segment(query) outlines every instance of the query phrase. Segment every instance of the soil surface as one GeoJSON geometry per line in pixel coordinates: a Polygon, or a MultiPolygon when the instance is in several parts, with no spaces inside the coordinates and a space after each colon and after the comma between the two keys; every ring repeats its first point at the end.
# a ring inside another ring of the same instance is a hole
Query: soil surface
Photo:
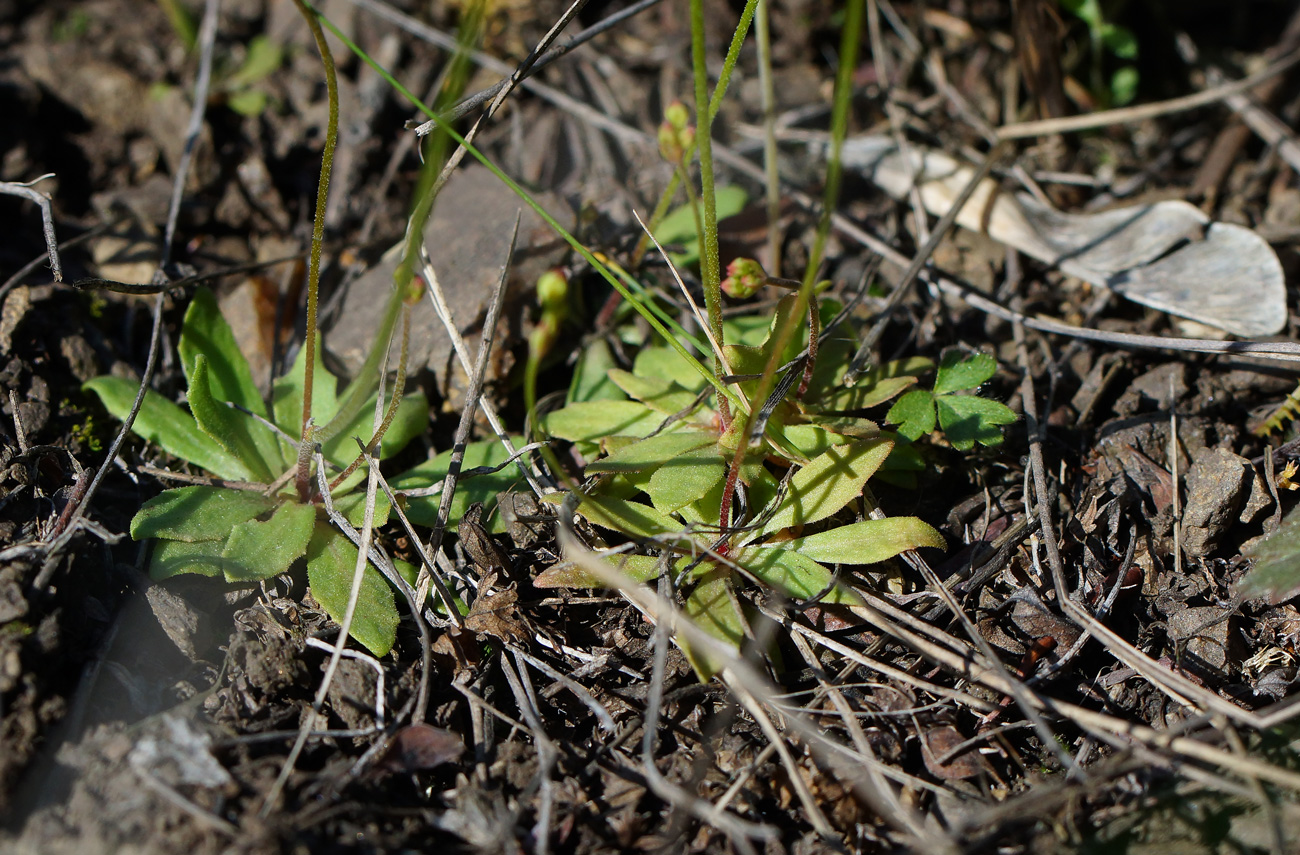
{"type": "MultiPolygon", "coordinates": [[[[1239,587],[1255,544],[1292,509],[1297,445],[1289,416],[1261,429],[1297,386],[1293,362],[1143,348],[1027,330],[931,284],[944,277],[1024,314],[1111,333],[1202,338],[1217,334],[1068,275],[969,229],[948,232],[885,326],[875,352],[883,359],[985,351],[1000,367],[981,392],[1017,411],[1001,445],[962,452],[934,436],[916,486],[872,486],[883,510],[934,524],[950,547],[927,557],[962,609],[960,621],[904,561],[853,577],[891,616],[878,624],[746,589],[745,603],[776,618],[774,641],[749,660],[776,692],[756,699],[717,679],[706,683],[629,600],[611,591],[533,586],[562,553],[545,507],[498,535],[462,524],[443,543],[470,614],[459,636],[433,612],[430,657],[409,613],[388,656],[344,658],[316,717],[312,707],[337,630],[296,571],[243,589],[200,576],[151,581],[146,548],[127,533],[141,504],[192,470],[134,435],[106,461],[118,424],[81,384],[103,374],[139,379],[147,363],[155,298],[67,285],[85,278],[150,283],[166,243],[174,180],[181,179],[169,277],[242,269],[210,281],[260,384],[283,371],[303,338],[305,263],[328,111],[319,53],[290,0],[226,0],[216,19],[213,80],[187,172],[182,172],[198,59],[161,3],[0,1],[0,181],[36,183],[50,198],[64,281],[53,283],[36,204],[0,195],[0,728],[0,850],[24,852],[789,852],[1290,852],[1300,837],[1294,728],[1286,714],[1297,677],[1300,612],[1286,590],[1251,600],[1239,587]]],[[[1050,2],[883,3],[871,7],[852,81],[851,134],[890,133],[978,166],[991,125],[1099,111],[1119,99],[1131,71],[1138,104],[1187,95],[1295,55],[1300,29],[1290,4],[1102,4],[1124,31],[1091,40],[1086,22],[1050,2]]],[[[535,73],[484,126],[477,144],[587,246],[629,267],[690,323],[666,266],[633,250],[671,174],[654,138],[668,101],[693,99],[688,4],[662,1],[535,73]]],[[[1250,102],[1282,128],[1281,142],[1262,142],[1224,101],[1086,130],[1016,139],[996,165],[1006,194],[1033,183],[1057,209],[1079,213],[1176,198],[1265,238],[1289,286],[1282,340],[1295,340],[1300,207],[1292,131],[1300,111],[1300,76],[1290,69],[1250,90],[1250,102]]],[[[335,39],[342,116],[326,227],[321,309],[330,364],[343,374],[359,366],[421,171],[409,103],[335,39]]],[[[783,276],[800,277],[816,239],[827,139],[844,12],[837,3],[773,2],[771,55],[783,190],[778,228],[783,276]]],[[[521,224],[486,388],[513,434],[524,432],[523,365],[537,312],[531,285],[542,270],[562,265],[581,300],[540,378],[543,394],[567,389],[578,349],[602,339],[625,365],[605,282],[534,216],[521,224]]],[[[515,195],[470,158],[448,184],[425,234],[439,281],[473,349],[516,219],[515,195]]],[[[840,178],[838,211],[903,255],[882,263],[845,228],[832,229],[820,277],[845,301],[875,272],[849,325],[865,337],[934,224],[851,168],[840,178]]],[[[418,97],[439,92],[452,53],[421,34],[455,32],[472,3],[325,3],[322,12],[418,97]]],[[[430,430],[398,462],[409,465],[451,446],[467,385],[432,309],[421,303],[413,338],[410,377],[430,398],[430,430]]],[[[762,89],[752,34],[716,120],[717,145],[762,166],[762,89]]],[[[565,12],[559,1],[489,4],[480,50],[512,70],[565,12]]],[[[722,226],[722,263],[743,254],[770,264],[762,183],[719,153],[719,179],[757,200],[722,226]]],[[[166,291],[153,389],[179,402],[186,386],[174,344],[193,286],[166,291]]],[[[710,74],[716,78],[742,3],[706,3],[710,74]]],[[[581,10],[560,41],[628,5],[595,1],[581,10]]],[[[503,69],[471,63],[466,93],[495,84],[503,69]]],[[[397,527],[379,534],[386,550],[419,561],[397,527]]]]}

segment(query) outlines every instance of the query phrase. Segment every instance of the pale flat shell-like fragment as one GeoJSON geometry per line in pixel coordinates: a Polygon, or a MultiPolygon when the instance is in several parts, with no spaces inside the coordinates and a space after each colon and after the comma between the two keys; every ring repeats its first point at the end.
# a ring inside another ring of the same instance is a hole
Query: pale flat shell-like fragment
{"type": "MultiPolygon", "coordinates": [[[[1287,319],[1285,285],[1281,264],[1269,244],[1248,228],[1213,222],[1187,202],[1171,200],[1082,214],[1060,212],[1024,193],[998,195],[995,181],[985,178],[957,216],[957,223],[967,229],[986,232],[990,237],[1097,286],[1109,288],[1136,302],[1248,338],[1280,333],[1287,319]]],[[[905,158],[890,138],[865,137],[845,142],[844,165],[859,169],[892,196],[903,199],[915,185],[925,209],[938,217],[948,212],[975,171],[945,154],[913,145],[905,158]]]]}

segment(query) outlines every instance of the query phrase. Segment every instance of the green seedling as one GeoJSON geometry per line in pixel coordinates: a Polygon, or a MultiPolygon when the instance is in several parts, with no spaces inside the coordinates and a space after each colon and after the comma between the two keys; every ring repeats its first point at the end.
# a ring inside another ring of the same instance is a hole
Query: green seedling
{"type": "MultiPolygon", "coordinates": [[[[253,381],[251,371],[210,291],[198,290],[187,310],[178,347],[188,384],[189,412],[150,390],[132,430],[170,454],[204,470],[217,479],[253,489],[236,489],[220,484],[189,486],[168,490],[145,503],[130,525],[135,540],[156,539],[148,571],[156,581],[186,573],[224,577],[228,582],[245,584],[288,572],[304,560],[312,593],[331,617],[339,621],[346,608],[357,555],[356,545],[332,526],[319,497],[303,502],[287,474],[295,470],[308,347],[301,348],[292,369],[274,382],[268,407],[253,381]]],[[[375,394],[320,449],[337,482],[331,491],[333,505],[354,526],[361,526],[365,494],[356,490],[363,473],[356,470],[339,480],[357,458],[356,438],[371,438],[375,394]]],[[[387,652],[394,642],[398,616],[392,588],[371,566],[366,569],[351,636],[379,656],[387,652]]],[[[426,429],[428,404],[420,392],[402,396],[376,451],[380,459],[391,457],[426,429]]],[[[474,500],[489,504],[516,480],[509,471],[467,480],[456,493],[452,525],[474,500]]],[[[315,348],[313,417],[327,424],[343,403],[336,378],[325,369],[315,348]]],[[[137,385],[122,378],[104,376],[86,383],[115,417],[124,418],[133,403],[137,385]]],[[[450,452],[390,479],[395,491],[425,487],[446,475],[450,452]]],[[[437,517],[438,496],[406,499],[405,512],[415,524],[432,525],[437,517]]],[[[468,449],[465,467],[496,466],[505,460],[497,443],[482,443],[468,449]]],[[[377,497],[375,525],[386,523],[392,509],[382,494],[377,497]]],[[[395,561],[400,571],[413,580],[414,568],[395,561]]]]}
{"type": "MultiPolygon", "coordinates": [[[[347,626],[352,637],[379,656],[388,653],[395,641],[398,614],[391,587],[370,564],[359,565],[360,553],[328,506],[354,527],[361,523],[371,496],[354,491],[362,478],[359,442],[378,460],[396,454],[426,427],[428,416],[423,394],[403,396],[411,306],[423,296],[423,283],[414,275],[424,224],[433,206],[434,180],[444,159],[446,135],[438,131],[429,142],[404,251],[370,352],[356,377],[343,390],[322,363],[316,322],[324,216],[338,127],[338,89],[334,63],[319,21],[304,0],[294,0],[311,29],[323,62],[329,105],[308,272],[306,338],[291,371],[273,383],[269,401],[264,401],[211,292],[199,290],[188,308],[178,348],[188,383],[189,412],[154,392],[147,392],[132,429],[169,453],[210,473],[218,482],[170,490],[147,502],[131,522],[132,537],[156,539],[149,572],[158,580],[186,572],[214,576],[242,584],[271,577],[305,563],[312,594],[332,618],[347,626]],[[399,328],[401,343],[393,392],[382,414],[377,411],[379,387],[390,346],[399,328]],[[355,611],[348,609],[357,583],[355,611]]],[[[463,465],[497,467],[495,476],[477,478],[455,492],[449,523],[454,525],[472,502],[491,503],[515,478],[498,474],[505,457],[493,444],[469,447],[463,465]]],[[[132,383],[103,376],[86,384],[116,417],[128,416],[137,393],[132,383]]],[[[480,32],[482,3],[463,28],[444,99],[457,98],[467,77],[467,50],[480,32]]],[[[445,477],[452,462],[450,452],[392,479],[395,489],[423,489],[445,477]]],[[[439,523],[437,497],[402,495],[411,522],[428,525],[439,523]]],[[[244,80],[254,81],[279,64],[278,53],[264,47],[251,51],[244,80]]],[[[385,495],[374,494],[374,525],[384,525],[392,509],[385,495]]],[[[413,569],[396,561],[398,572],[413,579],[413,569]]]]}
{"type": "Polygon", "coordinates": [[[1062,7],[1082,21],[1087,27],[1089,35],[1090,85],[1093,94],[1105,102],[1104,106],[1119,107],[1129,103],[1136,97],[1139,78],[1138,70],[1131,62],[1137,59],[1138,43],[1132,31],[1108,20],[1101,0],[1061,0],[1062,7]],[[1111,73],[1109,83],[1105,81],[1103,67],[1107,53],[1123,63],[1111,73]]]}
{"type": "Polygon", "coordinates": [[[932,390],[912,390],[901,397],[891,408],[887,416],[887,423],[898,425],[899,434],[913,441],[934,431],[937,423],[942,428],[949,443],[958,451],[970,451],[978,444],[991,447],[1001,444],[1003,437],[1000,427],[1017,421],[1017,415],[1004,404],[972,394],[960,394],[974,391],[996,373],[997,363],[992,357],[982,353],[965,356],[960,351],[950,350],[940,362],[932,390]]]}
{"type": "Polygon", "coordinates": [[[236,113],[245,116],[258,116],[267,106],[270,95],[258,85],[281,67],[283,60],[283,50],[279,44],[265,35],[257,35],[249,41],[244,61],[236,69],[220,78],[216,88],[225,95],[227,106],[236,113]]]}

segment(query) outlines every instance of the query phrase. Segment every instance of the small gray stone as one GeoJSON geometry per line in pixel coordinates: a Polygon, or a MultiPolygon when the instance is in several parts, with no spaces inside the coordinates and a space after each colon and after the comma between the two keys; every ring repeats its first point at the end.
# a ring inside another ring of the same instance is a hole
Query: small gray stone
{"type": "Polygon", "coordinates": [[[1190,558],[1201,557],[1213,552],[1230,525],[1237,520],[1249,489],[1252,471],[1247,460],[1225,449],[1213,448],[1198,454],[1186,478],[1185,489],[1186,502],[1182,514],[1182,546],[1185,555],[1190,558]]]}

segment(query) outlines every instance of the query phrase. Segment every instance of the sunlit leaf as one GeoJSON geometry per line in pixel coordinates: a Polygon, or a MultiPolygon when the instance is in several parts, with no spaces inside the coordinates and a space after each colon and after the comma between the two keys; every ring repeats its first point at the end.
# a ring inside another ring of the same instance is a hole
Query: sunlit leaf
{"type": "Polygon", "coordinates": [[[1016,413],[1000,402],[972,395],[946,395],[935,399],[939,422],[946,436],[955,449],[966,451],[971,450],[976,442],[986,446],[995,446],[1001,444],[1003,436],[999,426],[1014,423],[1017,419],[1016,413]]]}
{"type": "Polygon", "coordinates": [[[764,584],[780,591],[796,601],[803,601],[824,594],[821,601],[831,604],[857,604],[861,602],[860,596],[841,583],[829,588],[833,575],[829,569],[786,545],[780,547],[766,548],[751,547],[738,550],[731,556],[734,561],[764,584]]]}
{"type": "Polygon", "coordinates": [[[700,431],[683,431],[672,433],[663,433],[627,444],[603,458],[587,465],[586,470],[587,475],[608,472],[635,472],[656,468],[669,463],[682,454],[716,444],[715,437],[700,431]]]}
{"type": "Polygon", "coordinates": [[[958,391],[975,389],[994,376],[997,370],[996,360],[990,355],[982,353],[966,355],[957,350],[950,350],[945,353],[937,372],[933,392],[936,396],[958,391]]]}
{"type": "Polygon", "coordinates": [[[256,422],[249,416],[232,408],[214,397],[209,380],[208,359],[202,354],[197,354],[188,389],[188,400],[197,425],[228,452],[245,464],[255,480],[269,483],[279,472],[273,474],[268,463],[262,456],[259,442],[253,436],[258,432],[269,435],[269,428],[256,422]]]}
{"type": "Polygon", "coordinates": [[[663,422],[666,416],[638,402],[626,401],[601,401],[573,404],[547,414],[541,419],[540,427],[548,435],[572,441],[596,441],[611,435],[646,436],[655,431],[663,422]]]}
{"type": "Polygon", "coordinates": [[[657,411],[666,415],[674,415],[685,411],[693,405],[697,404],[697,393],[686,389],[671,380],[654,377],[644,377],[618,369],[611,369],[608,378],[627,394],[657,411]]]}
{"type": "MultiPolygon", "coordinates": [[[[254,414],[265,417],[267,412],[262,395],[252,377],[250,366],[240,350],[229,324],[221,312],[213,293],[208,288],[200,288],[194,293],[186,312],[177,348],[187,380],[193,386],[198,357],[202,355],[207,361],[208,381],[212,394],[217,400],[234,403],[254,414]]],[[[282,455],[281,443],[268,428],[248,431],[260,457],[271,468],[281,471],[286,468],[286,461],[282,455]]]]}
{"type": "Polygon", "coordinates": [[[785,496],[760,530],[749,535],[748,540],[769,535],[787,527],[815,522],[838,511],[859,495],[865,483],[889,455],[894,442],[883,438],[833,448],[801,468],[792,478],[785,496]]]}
{"type": "Polygon", "coordinates": [[[782,544],[782,548],[795,550],[802,555],[820,563],[862,565],[884,561],[904,551],[922,547],[945,548],[946,544],[941,535],[932,527],[915,517],[895,517],[879,520],[869,519],[803,537],[782,544]]]}
{"type": "Polygon", "coordinates": [[[662,463],[654,472],[646,489],[656,509],[670,513],[690,503],[702,498],[725,479],[729,462],[720,455],[716,446],[711,443],[705,447],[681,453],[675,457],[662,463]]]}
{"type": "MultiPolygon", "coordinates": [[[[170,454],[195,465],[221,478],[238,481],[253,480],[249,468],[200,429],[194,419],[181,408],[150,389],[133,424],[133,432],[170,454]]],[[[120,421],[130,413],[139,385],[119,377],[101,376],[86,382],[83,387],[96,393],[107,410],[120,421]]]]}
{"type": "Polygon", "coordinates": [[[886,417],[887,422],[898,425],[898,433],[910,439],[915,440],[933,431],[936,425],[935,402],[934,394],[926,390],[913,390],[902,396],[891,408],[886,417]]]}
{"type": "Polygon", "coordinates": [[[210,486],[188,486],[167,490],[145,502],[131,522],[131,536],[137,541],[155,537],[188,542],[223,540],[228,537],[234,527],[272,510],[276,501],[257,492],[210,486]]]}
{"type": "MultiPolygon", "coordinates": [[[[300,438],[307,349],[304,345],[299,351],[288,373],[276,379],[273,384],[272,403],[275,421],[288,435],[296,438],[300,438]]],[[[337,380],[325,367],[322,359],[319,334],[317,333],[313,374],[312,408],[315,425],[322,426],[332,419],[338,407],[337,380]]]]}

